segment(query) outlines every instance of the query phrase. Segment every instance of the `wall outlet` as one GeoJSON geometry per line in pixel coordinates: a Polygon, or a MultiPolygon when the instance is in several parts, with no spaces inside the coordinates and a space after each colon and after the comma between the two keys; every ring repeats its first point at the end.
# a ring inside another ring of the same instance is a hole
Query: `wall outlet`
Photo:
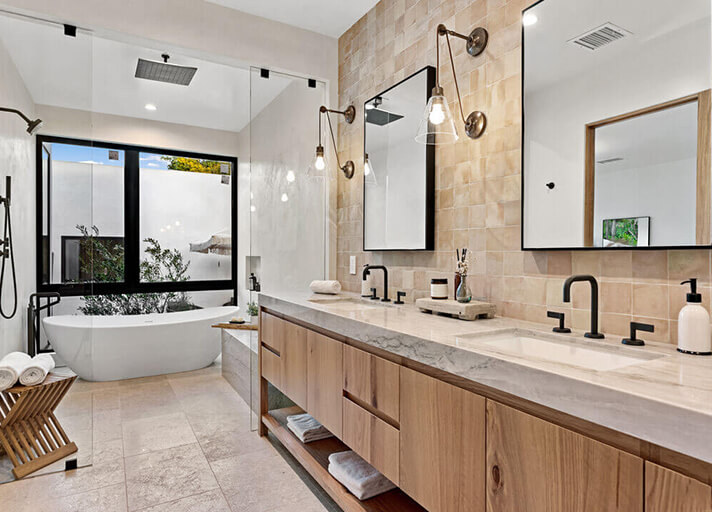
{"type": "Polygon", "coordinates": [[[352,256],[354,255],[350,256],[350,274],[352,275],[356,275],[356,256],[352,256]]]}

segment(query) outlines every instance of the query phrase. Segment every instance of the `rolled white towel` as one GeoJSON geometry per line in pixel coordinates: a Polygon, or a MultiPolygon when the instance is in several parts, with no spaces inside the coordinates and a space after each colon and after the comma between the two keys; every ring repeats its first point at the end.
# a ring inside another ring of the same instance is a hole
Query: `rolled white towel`
{"type": "Polygon", "coordinates": [[[41,354],[32,358],[20,375],[19,380],[22,385],[28,386],[39,385],[44,381],[48,373],[52,371],[55,366],[55,362],[52,356],[48,354],[41,354]]]}
{"type": "Polygon", "coordinates": [[[329,457],[329,462],[328,471],[335,478],[360,500],[365,500],[391,490],[396,487],[393,483],[354,452],[352,451],[346,451],[344,452],[332,453],[329,457]]]}
{"type": "Polygon", "coordinates": [[[11,352],[0,360],[0,392],[11,387],[16,383],[23,371],[30,362],[32,357],[22,352],[11,352]]]}
{"type": "Polygon", "coordinates": [[[310,287],[311,291],[315,293],[324,294],[330,294],[332,295],[340,293],[342,288],[340,282],[336,280],[316,280],[311,282],[310,287]]]}

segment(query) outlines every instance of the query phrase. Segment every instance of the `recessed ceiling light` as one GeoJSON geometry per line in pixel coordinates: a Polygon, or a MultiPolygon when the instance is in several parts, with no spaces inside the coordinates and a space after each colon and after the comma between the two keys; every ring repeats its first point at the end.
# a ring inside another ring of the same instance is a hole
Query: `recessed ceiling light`
{"type": "Polygon", "coordinates": [[[156,105],[151,103],[147,103],[145,106],[145,109],[151,111],[156,111],[157,109],[156,105]]]}
{"type": "Polygon", "coordinates": [[[295,174],[293,170],[290,170],[287,172],[286,179],[289,183],[290,181],[290,183],[295,181],[295,174]]]}
{"type": "Polygon", "coordinates": [[[281,201],[283,202],[287,202],[289,199],[288,195],[285,193],[283,193],[281,197],[281,201]]]}
{"type": "Polygon", "coordinates": [[[524,14],[522,18],[522,24],[525,26],[530,26],[535,24],[538,20],[537,16],[533,13],[529,12],[525,14],[524,14]]]}

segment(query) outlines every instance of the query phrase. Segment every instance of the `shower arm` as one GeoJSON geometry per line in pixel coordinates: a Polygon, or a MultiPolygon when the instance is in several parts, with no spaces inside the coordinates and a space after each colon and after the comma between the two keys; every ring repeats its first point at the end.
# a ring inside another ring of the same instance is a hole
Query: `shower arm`
{"type": "Polygon", "coordinates": [[[8,108],[4,107],[0,107],[0,111],[14,113],[20,116],[25,122],[29,124],[34,122],[30,119],[20,111],[16,109],[8,108]]]}

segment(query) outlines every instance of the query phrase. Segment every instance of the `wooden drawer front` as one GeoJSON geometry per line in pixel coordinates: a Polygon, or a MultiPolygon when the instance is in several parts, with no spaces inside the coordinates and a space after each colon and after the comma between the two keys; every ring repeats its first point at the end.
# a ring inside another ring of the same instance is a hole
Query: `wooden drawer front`
{"type": "Polygon", "coordinates": [[[307,369],[307,411],[337,437],[341,438],[342,432],[342,402],[343,362],[342,343],[312,331],[308,330],[307,335],[308,350],[307,369]]]}
{"type": "Polygon", "coordinates": [[[650,462],[645,462],[645,512],[696,512],[712,510],[712,488],[706,484],[650,462]]]}
{"type": "Polygon", "coordinates": [[[353,396],[371,406],[397,422],[399,421],[399,369],[399,365],[345,344],[344,349],[344,378],[343,389],[353,396]]]}
{"type": "Polygon", "coordinates": [[[398,486],[399,480],[399,440],[400,434],[397,429],[359,406],[344,396],[343,401],[343,442],[347,445],[394,483],[398,486]]]}
{"type": "Polygon", "coordinates": [[[266,312],[262,311],[261,313],[260,328],[260,341],[280,354],[282,349],[282,343],[284,336],[285,321],[266,312]]]}
{"type": "Polygon", "coordinates": [[[262,376],[269,381],[276,387],[281,388],[281,361],[279,356],[265,347],[261,347],[261,357],[260,362],[262,370],[262,376]]]}
{"type": "Polygon", "coordinates": [[[284,335],[281,342],[282,350],[280,355],[281,363],[281,390],[293,401],[303,409],[307,410],[307,329],[288,322],[284,322],[280,329],[284,335]]]}

